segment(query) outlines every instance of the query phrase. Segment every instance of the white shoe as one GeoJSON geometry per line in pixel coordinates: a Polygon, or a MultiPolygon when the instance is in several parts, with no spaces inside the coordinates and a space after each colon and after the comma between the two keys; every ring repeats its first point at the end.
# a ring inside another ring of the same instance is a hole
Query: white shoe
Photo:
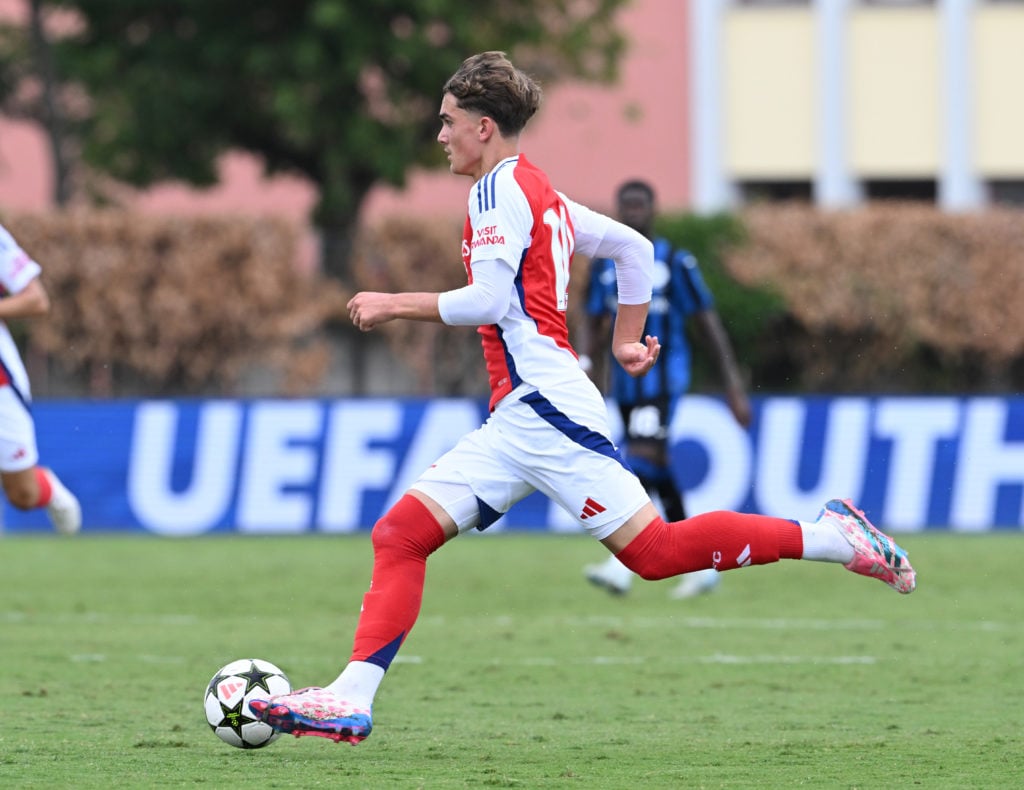
{"type": "Polygon", "coordinates": [[[70,492],[50,469],[43,469],[51,485],[52,492],[51,499],[46,507],[49,518],[58,533],[66,535],[73,535],[80,531],[82,522],[82,513],[79,501],[75,495],[70,492]]]}
{"type": "Polygon", "coordinates": [[[621,596],[627,594],[631,588],[633,573],[613,556],[604,562],[586,566],[584,572],[586,579],[593,584],[606,590],[614,595],[621,596]]]}
{"type": "Polygon", "coordinates": [[[720,573],[713,568],[697,571],[683,575],[678,584],[670,593],[670,598],[678,600],[691,598],[714,591],[720,583],[720,573]]]}

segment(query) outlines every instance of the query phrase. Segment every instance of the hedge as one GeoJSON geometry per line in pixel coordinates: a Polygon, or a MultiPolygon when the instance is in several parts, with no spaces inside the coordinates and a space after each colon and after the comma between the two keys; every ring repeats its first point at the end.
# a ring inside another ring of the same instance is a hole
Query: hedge
{"type": "Polygon", "coordinates": [[[317,336],[319,328],[342,311],[346,296],[338,284],[299,274],[295,266],[297,241],[295,229],[275,220],[228,217],[173,218],[133,215],[113,210],[6,216],[3,223],[43,269],[42,280],[51,297],[52,311],[46,319],[23,322],[29,353],[46,353],[66,375],[88,382],[86,393],[94,395],[232,393],[240,378],[253,364],[277,372],[282,392],[303,392],[325,375],[329,354],[317,336]]]}
{"type": "MultiPolygon", "coordinates": [[[[776,326],[778,342],[786,343],[787,368],[792,374],[791,386],[802,391],[832,391],[996,392],[1019,391],[1024,380],[1024,313],[1018,308],[1024,301],[1024,213],[1003,207],[973,214],[947,214],[929,205],[881,202],[851,211],[823,212],[804,205],[764,205],[743,213],[744,240],[723,249],[723,268],[741,285],[780,294],[789,316],[776,326]]],[[[754,344],[756,354],[773,343],[754,344]]]]}
{"type": "MultiPolygon", "coordinates": [[[[296,229],[274,220],[224,217],[166,218],[99,211],[9,216],[3,222],[41,266],[54,307],[48,319],[13,323],[30,355],[44,355],[92,396],[232,394],[253,370],[272,373],[272,391],[297,395],[318,391],[339,358],[348,377],[359,377],[358,350],[370,347],[348,323],[345,305],[353,289],[439,291],[466,283],[459,253],[462,220],[393,218],[363,229],[353,249],[352,284],[296,271],[296,229]]],[[[1007,208],[954,216],[924,205],[891,203],[832,213],[793,203],[756,206],[735,215],[661,217],[657,229],[697,255],[754,392],[1015,392],[1024,379],[1024,234],[1022,213],[1007,208]]],[[[487,385],[475,330],[412,322],[395,322],[379,329],[392,362],[412,370],[416,391],[390,394],[482,395],[487,385]]],[[[574,262],[569,315],[571,329],[578,324],[589,261],[574,262]]],[[[695,389],[719,390],[716,370],[698,349],[695,389]]]]}

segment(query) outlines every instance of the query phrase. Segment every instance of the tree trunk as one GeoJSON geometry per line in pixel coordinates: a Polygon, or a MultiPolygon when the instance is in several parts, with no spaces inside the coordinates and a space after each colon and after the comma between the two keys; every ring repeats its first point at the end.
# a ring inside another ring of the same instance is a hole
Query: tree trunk
{"type": "MultiPolygon", "coordinates": [[[[348,224],[321,227],[321,268],[326,275],[338,279],[343,285],[354,287],[350,263],[358,223],[354,220],[348,224]]],[[[360,396],[368,394],[368,380],[366,350],[367,343],[358,342],[349,328],[342,326],[329,327],[332,337],[330,342],[338,344],[344,364],[349,364],[349,377],[354,395],[360,396]]]]}
{"type": "Polygon", "coordinates": [[[40,79],[42,87],[42,120],[47,133],[51,151],[54,169],[53,199],[57,206],[63,207],[67,205],[71,197],[70,180],[70,170],[65,153],[63,121],[56,97],[57,85],[51,50],[43,22],[43,0],[30,0],[30,24],[33,58],[35,62],[35,70],[40,79]]]}

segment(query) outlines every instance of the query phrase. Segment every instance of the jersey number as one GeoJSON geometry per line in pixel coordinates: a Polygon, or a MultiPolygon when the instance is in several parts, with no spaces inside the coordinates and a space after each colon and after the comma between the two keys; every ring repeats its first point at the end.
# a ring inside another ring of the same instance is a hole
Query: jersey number
{"type": "Polygon", "coordinates": [[[567,218],[564,204],[560,204],[557,211],[553,208],[549,208],[543,215],[544,222],[551,230],[551,251],[555,277],[555,285],[557,304],[557,310],[565,312],[568,307],[568,292],[570,273],[570,263],[574,245],[574,239],[567,218]]]}

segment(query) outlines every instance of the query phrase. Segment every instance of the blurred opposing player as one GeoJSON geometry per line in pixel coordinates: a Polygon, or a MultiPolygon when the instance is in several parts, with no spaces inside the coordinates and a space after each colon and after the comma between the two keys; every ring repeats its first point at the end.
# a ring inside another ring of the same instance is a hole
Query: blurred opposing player
{"type": "MultiPolygon", "coordinates": [[[[751,418],[750,406],[732,347],[695,257],[685,249],[675,249],[668,239],[654,235],[655,192],[646,181],[634,180],[621,184],[616,193],[618,219],[653,241],[655,262],[651,302],[644,333],[658,337],[662,347],[658,361],[647,375],[635,379],[614,363],[609,366],[609,392],[621,411],[626,439],[626,459],[649,493],[658,498],[667,521],[680,521],[686,518],[685,500],[673,474],[669,452],[669,431],[678,403],[690,387],[692,354],[687,331],[692,323],[700,329],[697,334],[711,352],[724,379],[728,404],[738,424],[747,428],[751,418]]],[[[587,294],[586,313],[579,344],[581,366],[589,371],[592,357],[605,348],[618,308],[615,261],[605,258],[592,261],[587,294]]],[[[585,577],[592,583],[620,596],[631,589],[634,574],[612,554],[601,563],[585,567],[585,577]]],[[[714,567],[684,575],[669,595],[681,600],[715,590],[721,577],[714,567]]]]}
{"type": "Polygon", "coordinates": [[[5,494],[12,505],[21,510],[45,508],[55,529],[62,534],[76,534],[81,528],[81,510],[78,500],[62,483],[51,469],[40,466],[34,422],[31,412],[31,392],[27,373],[16,345],[6,324],[6,320],[38,317],[48,314],[50,307],[48,295],[39,278],[42,267],[26,254],[6,229],[0,225],[0,282],[4,295],[0,300],[0,476],[5,494]]]}
{"type": "MultiPolygon", "coordinates": [[[[472,178],[461,251],[470,284],[445,293],[357,293],[349,302],[350,319],[363,332],[396,318],[478,326],[491,385],[491,416],[427,469],[407,493],[375,524],[372,534],[374,554],[371,585],[363,600],[349,662],[330,686],[301,688],[291,693],[250,702],[250,710],[279,731],[358,744],[372,732],[372,704],[386,672],[417,619],[421,606],[428,556],[464,531],[486,528],[521,499],[538,490],[558,503],[625,565],[647,580],[661,579],[711,567],[722,570],[800,558],[843,563],[849,570],[879,579],[905,594],[915,589],[915,575],[905,553],[848,502],[832,499],[813,523],[721,511],[667,524],[612,442],[603,395],[581,369],[569,341],[566,319],[569,267],[573,251],[616,260],[620,303],[612,343],[615,360],[634,376],[644,375],[659,358],[658,338],[641,336],[652,291],[653,248],[650,241],[630,227],[581,206],[553,189],[545,173],[518,153],[519,135],[540,104],[540,88],[498,51],[467,58],[442,91],[438,140],[448,156],[452,173],[472,178]]],[[[311,580],[274,566],[266,576],[289,595],[309,584],[330,584],[329,578],[311,580]]],[[[260,635],[294,654],[303,637],[276,629],[260,635]]],[[[423,725],[431,733],[443,732],[448,722],[432,721],[423,725]]]]}

